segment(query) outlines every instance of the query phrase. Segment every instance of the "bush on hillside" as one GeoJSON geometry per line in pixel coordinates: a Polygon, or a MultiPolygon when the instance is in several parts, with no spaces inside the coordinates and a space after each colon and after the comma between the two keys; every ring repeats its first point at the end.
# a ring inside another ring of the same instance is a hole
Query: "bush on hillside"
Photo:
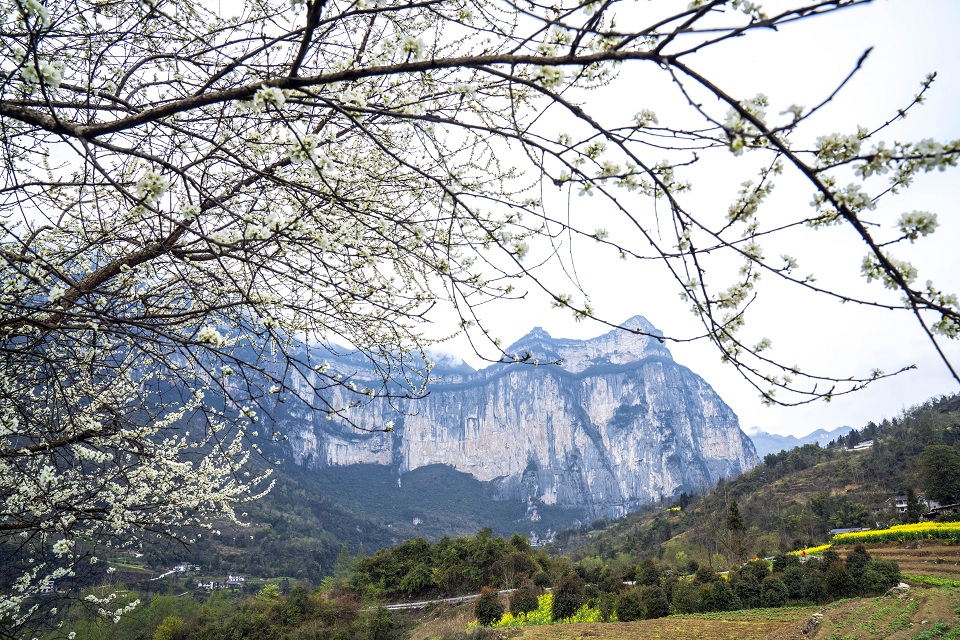
{"type": "Polygon", "coordinates": [[[762,581],[761,588],[761,605],[764,607],[780,607],[785,606],[790,591],[782,580],[773,576],[769,576],[762,581]]]}
{"type": "Polygon", "coordinates": [[[535,586],[541,590],[541,592],[546,589],[551,587],[553,583],[548,573],[541,571],[534,574],[532,578],[534,586],[535,586]]]}
{"type": "Polygon", "coordinates": [[[674,588],[672,594],[672,601],[674,612],[687,614],[692,613],[699,613],[702,609],[702,604],[700,591],[700,587],[693,582],[681,581],[674,588]]]}
{"type": "Polygon", "coordinates": [[[738,577],[733,585],[734,592],[744,608],[756,608],[760,606],[761,600],[761,582],[751,574],[745,574],[738,577]]]}
{"type": "Polygon", "coordinates": [[[701,592],[702,606],[705,611],[730,611],[742,609],[743,605],[729,585],[725,580],[721,579],[714,582],[701,586],[701,592]]]}
{"type": "Polygon", "coordinates": [[[860,589],[865,595],[875,595],[883,593],[888,589],[897,585],[901,581],[901,576],[899,567],[895,562],[879,559],[872,559],[865,566],[859,583],[860,589]]]}
{"type": "Polygon", "coordinates": [[[864,570],[866,566],[870,561],[871,557],[862,543],[854,546],[852,550],[847,553],[846,560],[846,567],[855,583],[859,584],[864,570]]]}
{"type": "Polygon", "coordinates": [[[788,596],[790,599],[799,600],[804,598],[804,572],[800,565],[795,566],[790,566],[782,573],[781,578],[788,590],[788,596]]]}
{"type": "Polygon", "coordinates": [[[644,617],[644,608],[639,593],[635,588],[620,595],[616,604],[616,612],[618,620],[622,622],[629,622],[639,620],[644,617]]]}
{"type": "Polygon", "coordinates": [[[505,612],[505,608],[499,597],[497,590],[488,587],[484,587],[479,598],[477,599],[474,610],[475,615],[479,624],[483,626],[489,626],[499,622],[505,612]]]}
{"type": "Polygon", "coordinates": [[[509,609],[511,614],[516,615],[524,615],[536,610],[538,607],[538,600],[531,590],[529,586],[521,586],[510,596],[509,603],[509,609]]]}
{"type": "Polygon", "coordinates": [[[799,557],[795,555],[779,554],[773,558],[773,566],[772,568],[774,573],[781,573],[792,567],[799,567],[801,564],[799,557]]]}
{"type": "Polygon", "coordinates": [[[558,582],[553,595],[551,614],[553,621],[559,621],[568,618],[574,615],[583,604],[584,600],[584,587],[580,578],[574,575],[564,575],[558,582]]]}
{"type": "Polygon", "coordinates": [[[664,617],[670,615],[670,608],[669,603],[663,589],[658,586],[645,586],[640,593],[640,599],[643,606],[643,614],[645,619],[654,619],[664,617]]]}
{"type": "Polygon", "coordinates": [[[831,600],[845,598],[855,595],[857,590],[857,586],[854,580],[843,564],[839,563],[835,563],[828,567],[824,575],[824,586],[827,597],[831,600]]]}

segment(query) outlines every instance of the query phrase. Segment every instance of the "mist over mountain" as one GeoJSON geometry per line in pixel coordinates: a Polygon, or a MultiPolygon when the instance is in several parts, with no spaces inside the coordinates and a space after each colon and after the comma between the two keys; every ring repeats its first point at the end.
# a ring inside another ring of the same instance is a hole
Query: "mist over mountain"
{"type": "Polygon", "coordinates": [[[822,429],[818,429],[804,436],[781,435],[768,433],[758,427],[754,427],[745,431],[755,447],[757,453],[761,458],[770,453],[778,453],[783,450],[789,450],[802,445],[816,443],[823,446],[840,437],[847,435],[853,428],[848,426],[841,426],[829,431],[822,429]]]}
{"type": "MultiPolygon", "coordinates": [[[[276,425],[287,437],[283,456],[306,470],[321,474],[340,468],[376,464],[391,471],[401,492],[404,475],[418,469],[447,467],[483,483],[489,495],[501,502],[526,504],[524,521],[538,523],[542,510],[561,508],[588,518],[620,516],[654,500],[711,487],[718,479],[733,477],[759,463],[752,441],[741,431],[735,414],[703,379],[675,361],[657,336],[662,335],[645,319],[637,315],[624,324],[643,333],[615,330],[589,340],[556,339],[537,327],[505,351],[524,362],[498,363],[477,371],[454,359],[440,361],[432,374],[440,379],[430,385],[428,396],[418,400],[376,399],[350,412],[350,419],[360,428],[377,429],[393,422],[393,432],[367,433],[337,418],[288,402],[276,425]]],[[[349,359],[351,379],[363,379],[362,363],[349,359]]],[[[315,381],[304,378],[289,382],[306,395],[315,381]]],[[[343,404],[342,389],[331,389],[331,404],[343,404]]],[[[334,370],[347,364],[332,360],[334,370]]]]}

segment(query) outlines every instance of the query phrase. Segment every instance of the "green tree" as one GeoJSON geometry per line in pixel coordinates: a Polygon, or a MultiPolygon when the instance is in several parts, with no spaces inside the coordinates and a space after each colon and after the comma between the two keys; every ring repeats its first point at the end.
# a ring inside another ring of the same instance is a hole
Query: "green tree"
{"type": "Polygon", "coordinates": [[[827,596],[831,599],[838,599],[848,597],[856,594],[857,586],[852,577],[843,564],[836,563],[829,566],[824,573],[824,586],[827,596]]]}
{"type": "Polygon", "coordinates": [[[177,616],[167,616],[156,629],[152,637],[155,640],[181,640],[186,637],[186,625],[183,619],[177,616]]]}
{"type": "Polygon", "coordinates": [[[918,475],[926,497],[944,504],[960,502],[960,451],[949,445],[931,445],[924,448],[919,457],[918,466],[918,475]]]}
{"type": "Polygon", "coordinates": [[[761,588],[761,605],[764,607],[781,607],[786,604],[789,594],[789,590],[785,583],[779,578],[774,576],[769,576],[762,581],[761,588]]]}
{"type": "Polygon", "coordinates": [[[616,612],[618,620],[622,622],[629,622],[642,619],[644,618],[644,608],[639,591],[636,589],[631,589],[619,595],[616,602],[616,612]]]}
{"type": "Polygon", "coordinates": [[[543,571],[539,571],[533,575],[532,580],[534,585],[539,589],[541,593],[546,589],[551,587],[553,584],[549,574],[543,571]]]}
{"type": "Polygon", "coordinates": [[[907,523],[915,523],[919,521],[924,510],[922,505],[912,485],[908,485],[905,491],[906,510],[904,514],[904,521],[907,523]]]}
{"type": "Polygon", "coordinates": [[[481,592],[480,596],[475,603],[474,612],[479,624],[483,626],[489,626],[500,621],[504,614],[505,608],[496,589],[484,587],[481,592]]]}
{"type": "Polygon", "coordinates": [[[661,572],[654,559],[646,558],[640,562],[636,576],[636,583],[643,586],[652,586],[660,584],[661,572]]]}
{"type": "Polygon", "coordinates": [[[529,586],[521,586],[511,594],[509,601],[509,609],[511,614],[516,615],[524,615],[536,610],[538,607],[538,599],[529,586]]]}
{"type": "Polygon", "coordinates": [[[848,552],[845,561],[847,570],[855,583],[859,584],[866,565],[870,562],[871,557],[863,544],[857,544],[848,552]]]}
{"type": "Polygon", "coordinates": [[[664,617],[670,615],[670,609],[669,602],[665,593],[661,587],[657,586],[644,586],[641,591],[640,597],[643,607],[643,617],[646,619],[654,619],[664,617]]]}
{"type": "Polygon", "coordinates": [[[348,580],[353,577],[355,569],[355,559],[352,557],[346,542],[343,542],[333,565],[333,578],[348,580]]]}
{"type": "Polygon", "coordinates": [[[874,595],[883,593],[890,588],[898,585],[901,579],[899,566],[895,562],[879,559],[872,559],[865,565],[858,584],[859,589],[863,594],[874,595]]]}
{"type": "Polygon", "coordinates": [[[744,608],[755,608],[761,606],[761,583],[752,573],[746,572],[740,574],[733,584],[733,589],[744,608]]]}
{"type": "Polygon", "coordinates": [[[744,606],[726,580],[721,579],[716,581],[706,584],[701,587],[701,595],[704,611],[731,611],[743,608],[744,606]]]}
{"type": "Polygon", "coordinates": [[[726,522],[726,528],[728,532],[729,540],[729,547],[732,555],[737,562],[742,562],[745,554],[745,542],[746,528],[744,519],[740,512],[739,507],[736,500],[731,500],[728,507],[728,512],[726,522]]]}
{"type": "Polygon", "coordinates": [[[393,617],[390,611],[384,607],[378,606],[372,615],[368,616],[362,629],[362,640],[400,640],[402,637],[402,630],[400,626],[393,617]]]}
{"type": "Polygon", "coordinates": [[[551,616],[554,621],[564,620],[574,615],[584,603],[584,584],[577,575],[565,575],[560,578],[553,593],[551,616]]]}
{"type": "Polygon", "coordinates": [[[700,586],[693,582],[682,580],[674,588],[672,594],[672,601],[673,609],[678,613],[696,613],[703,610],[703,604],[701,599],[700,586]]]}
{"type": "Polygon", "coordinates": [[[801,600],[804,596],[804,572],[800,565],[788,566],[782,574],[782,582],[786,585],[788,592],[788,597],[795,600],[801,600]]]}

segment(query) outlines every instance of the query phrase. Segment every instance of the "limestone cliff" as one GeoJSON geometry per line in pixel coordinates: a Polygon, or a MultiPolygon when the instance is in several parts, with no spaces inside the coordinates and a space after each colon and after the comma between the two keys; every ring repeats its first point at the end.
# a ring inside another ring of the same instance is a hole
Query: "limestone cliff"
{"type": "MultiPolygon", "coordinates": [[[[428,397],[403,403],[400,414],[386,402],[373,402],[351,417],[361,426],[378,427],[393,419],[396,426],[392,433],[367,434],[307,412],[290,413],[280,425],[289,438],[290,453],[299,464],[318,467],[371,463],[393,466],[399,474],[428,465],[443,463],[491,484],[500,498],[527,500],[534,518],[537,504],[579,508],[592,517],[621,515],[651,500],[713,485],[719,478],[733,476],[759,463],[752,444],[741,431],[736,416],[702,378],[674,362],[667,348],[654,337],[615,330],[591,340],[554,339],[538,327],[507,350],[541,364],[498,364],[471,374],[459,369],[432,385],[428,397]]],[[[637,316],[624,324],[658,336],[646,320],[637,316]]]]}

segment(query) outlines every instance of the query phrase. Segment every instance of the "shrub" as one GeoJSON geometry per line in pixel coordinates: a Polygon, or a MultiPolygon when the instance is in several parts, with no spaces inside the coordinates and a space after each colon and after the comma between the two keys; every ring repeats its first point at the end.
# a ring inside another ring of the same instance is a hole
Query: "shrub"
{"type": "Polygon", "coordinates": [[[783,572],[792,567],[799,567],[801,563],[797,555],[779,554],[773,558],[773,573],[779,573],[783,572]]]}
{"type": "Polygon", "coordinates": [[[648,586],[658,585],[660,582],[660,571],[654,560],[648,558],[643,560],[640,564],[637,573],[636,582],[641,585],[648,586]]]}
{"type": "Polygon", "coordinates": [[[365,633],[362,635],[363,640],[399,640],[402,636],[402,628],[397,624],[389,610],[383,607],[378,607],[374,615],[369,618],[366,623],[365,633]]]}
{"type": "MultiPolygon", "coordinates": [[[[808,568],[804,566],[803,589],[803,598],[815,602],[825,602],[827,594],[824,583],[824,576],[815,566],[808,568]]],[[[811,565],[808,561],[807,565],[811,565]]]]}
{"type": "Polygon", "coordinates": [[[783,581],[775,577],[771,576],[764,579],[761,585],[761,603],[763,607],[781,607],[785,605],[789,594],[789,590],[783,581]]]}
{"type": "Polygon", "coordinates": [[[824,587],[828,598],[833,599],[838,599],[853,596],[856,592],[856,584],[850,574],[841,563],[834,563],[828,567],[824,575],[824,587]]]}
{"type": "Polygon", "coordinates": [[[661,618],[670,615],[670,607],[665,593],[659,586],[648,586],[643,588],[640,595],[640,599],[643,605],[644,618],[649,619],[661,618]]]}
{"type": "Polygon", "coordinates": [[[553,595],[552,609],[551,614],[554,621],[562,620],[573,616],[582,605],[584,600],[584,589],[582,581],[576,575],[565,575],[559,580],[553,595]]]}
{"type": "Polygon", "coordinates": [[[795,600],[799,600],[804,598],[804,571],[798,564],[797,566],[791,566],[786,568],[782,575],[782,580],[788,590],[788,597],[795,600]]]}
{"type": "Polygon", "coordinates": [[[616,610],[618,620],[622,622],[630,622],[644,618],[644,611],[639,592],[634,589],[624,593],[617,599],[616,610]]]}
{"type": "Polygon", "coordinates": [[[529,586],[521,586],[510,596],[509,603],[509,609],[511,614],[516,615],[524,615],[536,610],[538,606],[538,600],[531,590],[529,586]]]}
{"type": "Polygon", "coordinates": [[[185,637],[186,627],[184,620],[180,617],[171,615],[166,617],[156,629],[153,635],[153,640],[180,640],[185,637]]]}
{"type": "Polygon", "coordinates": [[[697,569],[694,575],[694,581],[699,584],[707,584],[719,580],[719,576],[708,566],[702,566],[697,569]]]}
{"type": "Polygon", "coordinates": [[[681,581],[673,588],[672,597],[673,609],[678,613],[699,613],[703,608],[701,599],[700,588],[696,583],[685,581],[681,581]]]}
{"type": "Polygon", "coordinates": [[[770,570],[766,561],[762,560],[755,560],[748,563],[741,568],[740,573],[752,576],[758,583],[760,582],[770,575],[770,570]]]}
{"type": "Polygon", "coordinates": [[[534,586],[538,587],[541,591],[552,586],[552,581],[549,575],[545,571],[541,571],[534,574],[532,579],[534,586]]]}
{"type": "Polygon", "coordinates": [[[479,598],[477,599],[474,610],[475,615],[479,624],[483,626],[489,626],[500,621],[505,611],[505,608],[499,597],[498,592],[494,589],[488,587],[484,587],[479,598]]]}
{"type": "Polygon", "coordinates": [[[855,583],[859,584],[861,577],[866,566],[870,562],[871,557],[862,543],[857,545],[847,554],[846,561],[846,567],[855,583]]]}
{"type": "Polygon", "coordinates": [[[704,610],[709,611],[730,611],[737,610],[742,608],[742,603],[725,580],[721,579],[701,587],[701,597],[704,610]]]}
{"type": "Polygon", "coordinates": [[[870,595],[879,594],[896,585],[900,582],[901,576],[899,567],[895,562],[878,559],[874,559],[869,561],[865,566],[860,578],[858,585],[861,592],[870,595]]]}
{"type": "Polygon", "coordinates": [[[740,576],[735,582],[733,588],[737,597],[745,608],[756,608],[760,606],[761,602],[761,583],[752,575],[746,574],[740,576]]]}

